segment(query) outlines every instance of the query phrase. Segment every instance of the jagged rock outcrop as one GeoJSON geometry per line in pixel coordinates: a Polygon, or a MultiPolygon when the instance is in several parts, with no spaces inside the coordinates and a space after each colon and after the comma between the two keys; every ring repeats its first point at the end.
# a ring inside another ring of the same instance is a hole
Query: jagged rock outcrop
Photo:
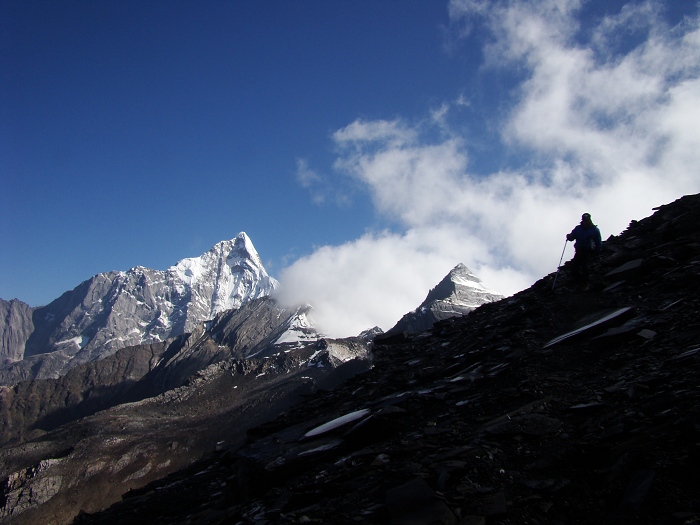
{"type": "Polygon", "coordinates": [[[78,516],[75,525],[137,523],[167,525],[194,523],[475,524],[695,525],[700,522],[700,483],[700,389],[700,194],[660,207],[651,217],[631,224],[626,231],[605,241],[600,257],[592,263],[592,289],[584,292],[568,275],[569,263],[563,265],[554,288],[554,273],[510,298],[484,305],[466,315],[438,322],[429,334],[399,334],[375,344],[375,366],[330,392],[320,392],[271,421],[250,430],[245,444],[221,450],[183,471],[124,495],[122,502],[103,512],[78,516]]]}
{"type": "Polygon", "coordinates": [[[1,325],[0,354],[7,361],[0,369],[0,384],[14,384],[19,381],[37,378],[57,378],[74,366],[106,357],[127,346],[155,343],[190,332],[200,323],[224,311],[237,308],[249,301],[269,295],[278,283],[267,274],[251,241],[245,233],[240,233],[235,239],[220,242],[200,257],[184,259],[165,271],[136,267],[125,272],[117,271],[98,274],[44,307],[32,309],[30,320],[25,309],[11,302],[11,308],[1,307],[11,315],[5,315],[5,325],[1,325]]]}
{"type": "Polygon", "coordinates": [[[43,476],[44,472],[60,463],[62,458],[52,458],[54,459],[40,461],[37,465],[11,474],[8,478],[6,484],[7,489],[5,503],[0,509],[0,520],[4,521],[20,514],[27,510],[40,505],[51,499],[60,491],[63,477],[55,475],[43,476]],[[37,481],[32,483],[33,479],[37,481]]]}
{"type": "Polygon", "coordinates": [[[417,309],[404,315],[395,326],[387,331],[385,335],[391,335],[403,332],[409,334],[421,333],[430,329],[436,322],[456,316],[461,316],[466,314],[483,304],[503,299],[503,295],[497,293],[486,288],[481,280],[472,273],[464,264],[460,263],[447,274],[428,294],[426,298],[417,309]]]}

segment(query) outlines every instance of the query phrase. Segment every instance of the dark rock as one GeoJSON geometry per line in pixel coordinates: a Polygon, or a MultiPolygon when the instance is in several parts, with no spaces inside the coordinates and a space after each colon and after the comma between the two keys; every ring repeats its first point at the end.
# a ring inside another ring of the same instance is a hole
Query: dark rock
{"type": "MultiPolygon", "coordinates": [[[[631,278],[639,274],[644,263],[644,259],[636,259],[626,263],[621,266],[614,269],[605,274],[606,279],[607,278],[621,279],[619,278],[627,279],[631,278]]],[[[635,245],[628,243],[627,247],[635,245]]]]}
{"type": "Polygon", "coordinates": [[[435,493],[422,478],[416,478],[404,484],[387,491],[386,504],[393,525],[452,525],[457,523],[457,518],[444,502],[437,497],[435,493]]]}
{"type": "Polygon", "coordinates": [[[487,432],[498,434],[519,434],[538,435],[553,434],[557,433],[563,424],[561,420],[540,414],[526,414],[505,420],[490,426],[486,428],[487,432]]]}
{"type": "Polygon", "coordinates": [[[481,505],[483,508],[483,513],[485,517],[492,517],[490,518],[507,514],[508,508],[505,492],[500,491],[482,500],[481,505]]]}
{"type": "Polygon", "coordinates": [[[589,334],[594,331],[598,332],[613,323],[619,323],[626,319],[632,312],[632,307],[624,307],[598,312],[589,315],[579,320],[574,324],[578,325],[574,329],[551,340],[544,345],[545,348],[582,334],[589,334]]]}
{"type": "Polygon", "coordinates": [[[646,470],[640,470],[633,473],[626,488],[619,507],[623,510],[639,510],[648,494],[655,476],[655,471],[648,469],[646,470]]]}

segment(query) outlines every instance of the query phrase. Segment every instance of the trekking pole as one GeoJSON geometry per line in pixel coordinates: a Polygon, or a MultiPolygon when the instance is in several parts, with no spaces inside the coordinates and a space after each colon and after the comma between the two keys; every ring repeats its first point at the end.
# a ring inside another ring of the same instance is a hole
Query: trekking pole
{"type": "Polygon", "coordinates": [[[568,241],[566,238],[564,248],[562,252],[562,253],[555,277],[552,288],[552,292],[553,291],[557,280],[559,269],[560,269],[564,254],[568,241]]]}

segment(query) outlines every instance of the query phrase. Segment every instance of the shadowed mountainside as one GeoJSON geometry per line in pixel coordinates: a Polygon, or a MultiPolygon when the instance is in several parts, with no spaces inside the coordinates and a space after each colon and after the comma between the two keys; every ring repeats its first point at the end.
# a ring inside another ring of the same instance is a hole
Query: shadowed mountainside
{"type": "Polygon", "coordinates": [[[323,339],[303,322],[306,307],[281,309],[273,298],[265,297],[246,303],[242,308],[220,313],[214,320],[201,324],[195,332],[161,343],[129,347],[98,361],[75,367],[61,378],[22,382],[12,387],[0,387],[1,434],[4,445],[0,452],[0,523],[69,523],[80,510],[99,510],[118,500],[121,494],[188,465],[224,442],[232,445],[241,442],[247,428],[270,419],[318,388],[331,388],[352,375],[370,367],[369,340],[361,337],[338,340],[323,339]]]}
{"type": "Polygon", "coordinates": [[[700,388],[700,196],[694,194],[659,208],[653,216],[631,224],[623,234],[608,239],[593,266],[593,287],[584,293],[570,282],[565,264],[553,289],[554,273],[513,297],[485,305],[464,316],[437,323],[429,334],[376,337],[374,367],[329,392],[319,392],[274,420],[249,430],[245,444],[220,450],[187,469],[125,495],[122,502],[101,513],[79,515],[75,524],[151,523],[155,524],[224,523],[529,524],[700,524],[700,388]]]}

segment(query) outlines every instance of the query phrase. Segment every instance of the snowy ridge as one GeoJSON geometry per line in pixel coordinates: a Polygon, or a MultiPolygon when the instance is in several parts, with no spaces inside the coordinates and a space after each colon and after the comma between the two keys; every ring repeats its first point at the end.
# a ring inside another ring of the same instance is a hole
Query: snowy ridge
{"type": "Polygon", "coordinates": [[[479,278],[475,276],[467,266],[461,263],[451,270],[445,278],[435,287],[431,290],[419,308],[431,308],[435,302],[444,302],[450,304],[457,304],[466,307],[474,308],[486,302],[490,302],[494,297],[501,298],[500,294],[487,288],[479,278]]]}
{"type": "Polygon", "coordinates": [[[461,264],[450,272],[449,276],[451,281],[457,285],[476,289],[488,293],[497,294],[499,293],[486,287],[480,279],[473,274],[465,265],[461,264]],[[466,275],[462,268],[468,272],[466,275]]]}
{"type": "Polygon", "coordinates": [[[181,281],[180,289],[191,289],[199,298],[202,305],[209,305],[209,311],[205,317],[212,317],[222,311],[238,308],[246,302],[269,294],[278,286],[278,282],[269,276],[263,266],[260,258],[251,241],[245,232],[241,232],[236,238],[218,243],[207,252],[199,257],[183,259],[167,271],[173,281],[181,281]]]}

